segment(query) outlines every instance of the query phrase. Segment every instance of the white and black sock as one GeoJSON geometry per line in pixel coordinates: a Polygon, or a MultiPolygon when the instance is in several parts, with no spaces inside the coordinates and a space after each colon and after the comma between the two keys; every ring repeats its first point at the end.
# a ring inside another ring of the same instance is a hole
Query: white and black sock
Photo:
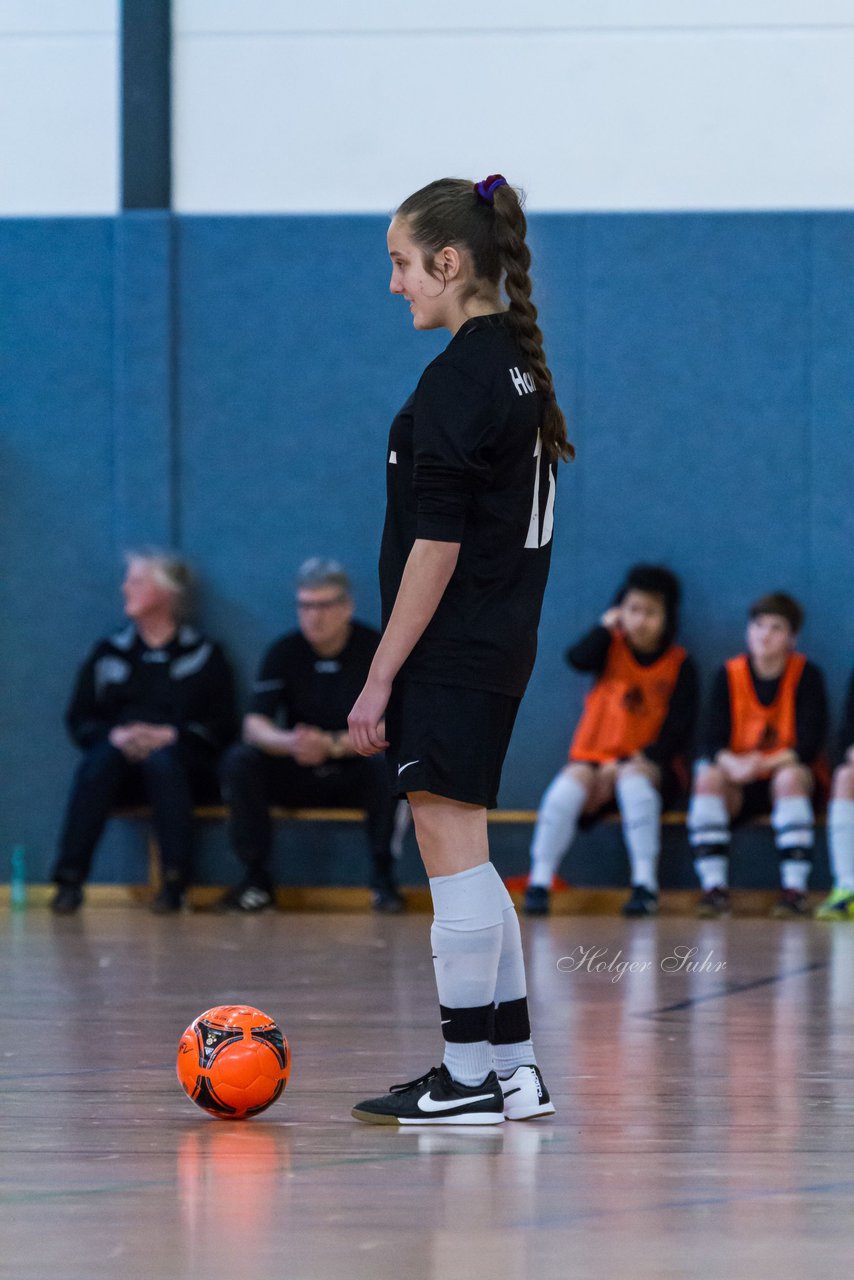
{"type": "Polygon", "coordinates": [[[690,845],[695,848],[715,845],[728,846],[730,839],[730,820],[724,799],[720,796],[700,794],[693,794],[690,800],[687,818],[687,826],[690,845]]]}
{"type": "Polygon", "coordinates": [[[511,898],[496,871],[503,903],[503,936],[495,992],[495,1016],[492,1040],[495,1068],[500,1078],[507,1078],[519,1065],[536,1065],[529,1019],[524,958],[519,920],[511,898]]]}
{"type": "Polygon", "coordinates": [[[815,818],[811,802],[806,796],[787,796],[774,801],[771,820],[775,835],[775,842],[780,858],[781,883],[783,888],[802,892],[806,891],[812,864],[811,853],[814,843],[815,818]]]}
{"type": "Polygon", "coordinates": [[[722,797],[713,795],[693,794],[690,801],[687,819],[689,843],[696,852],[694,866],[704,893],[716,888],[726,888],[728,884],[730,821],[725,802],[722,797]]]}
{"type": "Polygon", "coordinates": [[[429,878],[435,913],[431,936],[435,972],[445,1044],[444,1063],[453,1078],[464,1085],[479,1085],[493,1068],[492,1036],[494,1020],[494,995],[503,939],[503,905],[496,883],[497,875],[491,863],[487,862],[452,875],[429,878]]]}

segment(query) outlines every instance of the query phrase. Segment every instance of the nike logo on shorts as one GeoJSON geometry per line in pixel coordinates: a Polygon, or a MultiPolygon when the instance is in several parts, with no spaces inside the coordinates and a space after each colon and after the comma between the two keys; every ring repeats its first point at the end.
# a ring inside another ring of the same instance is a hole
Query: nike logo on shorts
{"type": "Polygon", "coordinates": [[[446,1111],[465,1105],[482,1101],[488,1101],[493,1099],[493,1093],[443,1101],[434,1100],[428,1092],[418,1100],[418,1109],[423,1112],[430,1113],[446,1111]]]}
{"type": "Polygon", "coordinates": [[[408,762],[398,767],[398,778],[404,770],[420,762],[418,759],[408,762]]]}

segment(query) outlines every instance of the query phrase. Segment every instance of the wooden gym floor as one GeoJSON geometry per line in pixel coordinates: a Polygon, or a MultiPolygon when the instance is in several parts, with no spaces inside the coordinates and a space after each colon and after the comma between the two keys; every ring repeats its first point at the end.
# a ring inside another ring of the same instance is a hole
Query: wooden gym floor
{"type": "Polygon", "coordinates": [[[609,916],[567,916],[524,922],[539,1057],[559,1111],[555,1119],[467,1130],[362,1126],[348,1116],[351,1103],[426,1070],[441,1054],[426,916],[295,913],[246,918],[199,914],[157,919],[139,907],[90,907],[73,919],[56,919],[43,909],[0,914],[0,1275],[15,1280],[165,1280],[282,1277],[286,1280],[454,1280],[475,1277],[635,1280],[835,1277],[844,1273],[854,1238],[854,926],[750,919],[704,922],[673,916],[633,923],[609,916]],[[180,1092],[173,1067],[178,1036],[193,1017],[211,1004],[252,1002],[280,1020],[294,1052],[292,1083],[276,1107],[252,1122],[218,1122],[195,1108],[180,1092]],[[694,948],[698,971],[689,972],[678,948],[694,948]]]}

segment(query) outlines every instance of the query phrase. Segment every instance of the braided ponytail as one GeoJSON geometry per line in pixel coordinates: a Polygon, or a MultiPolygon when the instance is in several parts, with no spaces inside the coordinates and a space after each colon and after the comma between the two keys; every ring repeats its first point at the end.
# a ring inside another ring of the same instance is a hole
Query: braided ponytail
{"type": "Polygon", "coordinates": [[[530,252],[526,242],[526,221],[519,194],[499,175],[493,175],[474,185],[461,179],[438,179],[407,198],[399,207],[395,216],[405,220],[413,240],[421,246],[426,270],[435,272],[434,256],[447,245],[463,246],[470,252],[475,279],[467,292],[471,295],[478,293],[477,279],[498,286],[502,279],[509,302],[509,316],[519,343],[531,367],[535,382],[546,398],[541,438],[549,459],[573,459],[576,451],[567,438],[565,418],[555,399],[553,380],[543,349],[543,336],[537,322],[538,312],[531,299],[530,252]]]}
{"type": "Polygon", "coordinates": [[[559,457],[566,461],[575,457],[575,449],[567,437],[565,416],[556,402],[552,376],[543,350],[543,336],[538,324],[538,311],[531,298],[532,287],[530,277],[531,254],[525,239],[527,226],[519,195],[513,187],[503,184],[494,191],[495,233],[504,279],[505,291],[508,297],[510,317],[516,328],[518,341],[530,364],[536,384],[545,393],[546,399],[542,432],[543,446],[552,461],[559,457]]]}

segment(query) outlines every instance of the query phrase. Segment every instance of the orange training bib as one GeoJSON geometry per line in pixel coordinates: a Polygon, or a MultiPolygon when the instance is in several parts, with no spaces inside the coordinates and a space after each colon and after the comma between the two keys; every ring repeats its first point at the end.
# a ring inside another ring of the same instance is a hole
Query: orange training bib
{"type": "Polygon", "coordinates": [[[802,654],[792,653],[789,658],[773,703],[767,707],[762,705],[756,695],[747,655],[740,655],[726,662],[730,701],[731,723],[729,750],[737,754],[759,751],[767,755],[785,749],[794,749],[797,741],[796,716],[796,692],[806,661],[802,654]]]}
{"type": "Polygon", "coordinates": [[[569,752],[569,760],[604,763],[628,757],[641,751],[658,737],[665,719],[682,664],[687,656],[685,649],[675,645],[669,647],[652,665],[644,666],[637,661],[623,635],[617,632],[612,638],[604,671],[588,695],[569,752]]]}

